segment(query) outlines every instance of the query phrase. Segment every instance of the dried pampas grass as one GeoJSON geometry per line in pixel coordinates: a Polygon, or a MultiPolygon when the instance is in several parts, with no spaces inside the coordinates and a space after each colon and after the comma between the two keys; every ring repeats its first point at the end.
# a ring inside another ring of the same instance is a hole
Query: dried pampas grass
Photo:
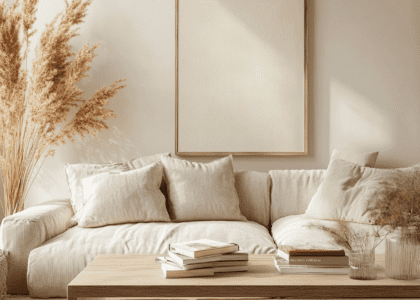
{"type": "Polygon", "coordinates": [[[335,243],[351,252],[354,251],[358,251],[366,253],[374,249],[385,239],[388,234],[388,230],[385,230],[384,226],[372,226],[370,231],[362,230],[357,230],[353,229],[351,225],[347,221],[340,219],[334,220],[338,227],[328,227],[324,225],[314,224],[310,224],[305,227],[316,228],[323,230],[330,236],[334,239],[335,243]]]}
{"type": "Polygon", "coordinates": [[[29,74],[26,67],[30,41],[34,33],[33,26],[36,19],[36,6],[39,0],[16,0],[14,4],[7,8],[4,0],[0,4],[0,166],[5,200],[1,201],[4,217],[23,210],[25,197],[45,158],[54,154],[54,148],[68,140],[74,141],[74,136],[94,135],[109,126],[103,121],[116,115],[108,108],[109,100],[124,86],[119,79],[110,86],[98,89],[91,98],[86,100],[82,96],[83,92],[75,85],[86,76],[99,44],[90,47],[87,43],[77,54],[71,52],[70,39],[78,35],[78,25],[82,23],[92,0],[74,0],[70,3],[66,2],[66,9],[53,20],[42,34],[33,59],[31,73],[29,74]],[[73,106],[76,111],[74,114],[69,111],[73,106]]]}
{"type": "Polygon", "coordinates": [[[420,245],[420,167],[413,167],[407,171],[397,170],[397,176],[386,178],[381,182],[383,189],[377,191],[375,196],[369,206],[366,212],[369,214],[372,224],[384,226],[385,225],[390,226],[392,232],[397,229],[401,231],[402,237],[420,245]]]}

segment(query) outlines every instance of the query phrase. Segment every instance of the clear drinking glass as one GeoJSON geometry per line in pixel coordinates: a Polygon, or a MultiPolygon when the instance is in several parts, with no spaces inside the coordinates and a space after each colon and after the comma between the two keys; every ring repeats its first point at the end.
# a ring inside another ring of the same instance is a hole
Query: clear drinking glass
{"type": "Polygon", "coordinates": [[[373,248],[372,250],[360,251],[362,250],[351,251],[349,259],[349,276],[351,279],[366,280],[371,280],[377,278],[377,272],[375,268],[375,251],[373,248]]]}
{"type": "Polygon", "coordinates": [[[402,233],[400,229],[388,236],[386,240],[385,261],[385,276],[394,279],[407,280],[411,280],[420,278],[420,244],[417,239],[414,238],[413,232],[402,233]]]}

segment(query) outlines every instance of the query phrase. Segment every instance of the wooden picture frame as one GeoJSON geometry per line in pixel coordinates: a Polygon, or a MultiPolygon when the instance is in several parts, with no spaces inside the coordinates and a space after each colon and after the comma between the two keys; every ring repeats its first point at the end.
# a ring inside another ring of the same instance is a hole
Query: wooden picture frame
{"type": "Polygon", "coordinates": [[[176,36],[175,79],[176,85],[175,106],[176,120],[175,154],[180,156],[209,155],[262,155],[275,156],[308,155],[308,145],[307,54],[308,50],[307,35],[307,0],[176,0],[175,32],[176,36]]]}

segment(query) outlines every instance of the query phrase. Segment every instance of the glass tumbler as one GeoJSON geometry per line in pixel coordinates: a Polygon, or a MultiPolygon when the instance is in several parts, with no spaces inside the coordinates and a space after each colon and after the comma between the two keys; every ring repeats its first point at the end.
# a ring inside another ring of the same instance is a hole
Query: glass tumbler
{"type": "Polygon", "coordinates": [[[349,259],[349,276],[351,279],[364,280],[372,280],[377,278],[377,272],[375,268],[375,251],[373,248],[372,250],[362,251],[351,251],[349,259]]]}

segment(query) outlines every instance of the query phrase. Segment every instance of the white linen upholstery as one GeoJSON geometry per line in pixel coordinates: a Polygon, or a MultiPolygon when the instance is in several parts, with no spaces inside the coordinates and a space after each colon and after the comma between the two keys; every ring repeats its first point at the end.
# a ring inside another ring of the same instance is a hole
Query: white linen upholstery
{"type": "MultiPolygon", "coordinates": [[[[25,238],[21,238],[19,245],[30,248],[24,251],[14,248],[16,259],[27,264],[29,254],[29,265],[19,269],[20,275],[24,279],[27,271],[28,285],[32,297],[66,297],[67,285],[83,268],[99,254],[165,254],[168,244],[202,238],[218,239],[222,241],[239,243],[242,249],[250,253],[276,253],[276,245],[265,227],[271,217],[272,234],[278,244],[301,242],[326,243],[334,242],[320,229],[310,229],[302,226],[310,223],[309,218],[303,215],[312,197],[323,180],[326,170],[274,170],[267,173],[252,171],[235,171],[235,187],[238,193],[241,212],[249,219],[256,222],[222,221],[206,221],[175,223],[147,223],[112,225],[96,228],[87,228],[73,227],[50,240],[35,238],[46,242],[39,246],[27,243],[25,238]]],[[[20,224],[15,224],[17,228],[8,231],[6,239],[13,242],[16,237],[31,236],[33,231],[37,235],[40,226],[45,225],[40,231],[55,232],[50,226],[54,227],[55,222],[21,222],[24,229],[19,228],[20,224]]],[[[68,223],[73,213],[72,209],[67,200],[67,213],[61,216],[60,222],[68,223]]],[[[333,224],[333,221],[310,220],[314,223],[333,224]]],[[[376,248],[376,253],[384,253],[383,243],[376,248]]],[[[26,289],[25,281],[18,284],[22,291],[26,289]]],[[[363,228],[371,225],[355,224],[363,228]]]]}
{"type": "Polygon", "coordinates": [[[270,195],[271,179],[268,173],[255,171],[241,170],[239,171],[235,171],[235,187],[237,191],[239,199],[239,205],[241,213],[250,221],[254,221],[268,228],[270,219],[270,195]]]}
{"type": "MultiPolygon", "coordinates": [[[[332,237],[328,235],[328,233],[321,229],[304,227],[310,224],[323,225],[327,227],[335,227],[336,223],[335,221],[328,220],[312,219],[303,214],[298,215],[292,215],[281,218],[274,222],[272,226],[272,235],[276,245],[307,245],[323,247],[333,246],[337,246],[332,237]]],[[[350,226],[355,230],[364,230],[368,231],[372,230],[372,226],[367,224],[350,223],[350,226]]],[[[375,254],[385,254],[385,241],[383,240],[375,249],[375,254]]],[[[349,254],[347,249],[345,253],[349,254]]]]}
{"type": "Polygon", "coordinates": [[[252,222],[222,221],[199,221],[195,222],[171,223],[145,223],[116,225],[94,228],[87,228],[73,227],[62,234],[50,240],[43,245],[33,250],[29,255],[28,286],[31,297],[66,297],[68,283],[99,254],[166,254],[170,243],[182,242],[204,238],[239,244],[240,249],[249,253],[274,254],[276,247],[267,229],[258,223],[252,222]]]}
{"type": "Polygon", "coordinates": [[[319,186],[323,181],[326,170],[271,170],[269,173],[272,182],[271,197],[271,225],[278,219],[290,215],[304,214],[311,199],[316,192],[319,186]]]}
{"type": "Polygon", "coordinates": [[[13,215],[4,218],[1,225],[3,246],[5,250],[9,252],[7,259],[8,265],[7,288],[7,293],[23,293],[27,292],[27,280],[26,275],[30,251],[44,243],[46,241],[62,233],[77,223],[70,220],[74,213],[68,198],[64,200],[52,200],[26,209],[13,215]]]}
{"type": "Polygon", "coordinates": [[[2,238],[2,234],[1,223],[0,225],[0,250],[4,250],[2,238]]]}

